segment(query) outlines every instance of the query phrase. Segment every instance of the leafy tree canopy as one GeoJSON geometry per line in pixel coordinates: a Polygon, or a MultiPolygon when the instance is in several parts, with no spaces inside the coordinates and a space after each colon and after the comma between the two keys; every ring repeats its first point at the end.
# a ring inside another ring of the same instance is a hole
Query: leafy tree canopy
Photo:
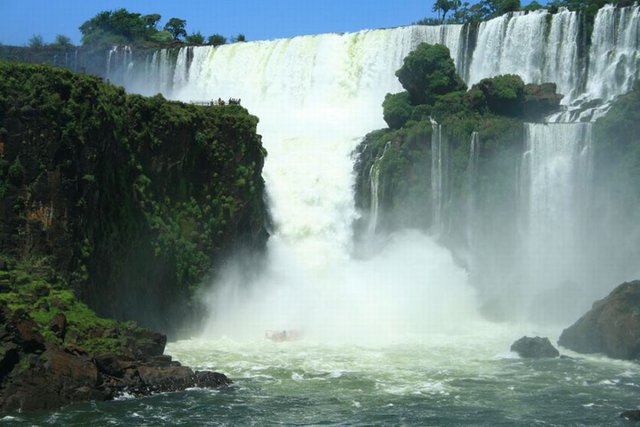
{"type": "Polygon", "coordinates": [[[236,42],[245,42],[246,40],[246,38],[244,34],[238,34],[238,35],[234,37],[233,36],[231,41],[235,43],[236,42]]]}
{"type": "Polygon", "coordinates": [[[174,40],[178,40],[182,37],[186,37],[187,33],[185,29],[186,25],[186,20],[173,17],[164,25],[164,30],[170,32],[174,40]]]}
{"type": "MultiPolygon", "coordinates": [[[[157,31],[154,26],[155,15],[148,15],[142,16],[141,14],[129,12],[123,8],[113,11],[104,11],[99,13],[94,17],[82,24],[79,28],[82,34],[82,40],[83,44],[107,44],[128,43],[150,39],[153,34],[157,31]]],[[[155,22],[159,19],[159,15],[157,15],[155,22]]]]}
{"type": "Polygon", "coordinates": [[[65,47],[69,47],[73,46],[73,45],[70,38],[64,35],[60,34],[58,34],[55,39],[54,43],[56,46],[65,47]]]}
{"type": "MultiPolygon", "coordinates": [[[[146,43],[167,43],[187,36],[186,29],[186,20],[172,17],[164,26],[162,30],[158,29],[161,18],[161,14],[147,14],[133,13],[123,8],[113,11],[103,11],[85,22],[79,27],[82,34],[82,43],[86,45],[94,45],[99,46],[117,44],[146,43]]],[[[197,34],[203,35],[197,32],[191,35],[194,44],[204,44],[204,36],[200,42],[197,34]]]]}
{"type": "Polygon", "coordinates": [[[446,46],[438,44],[433,45],[422,43],[405,58],[403,65],[396,73],[401,85],[407,90],[412,104],[433,104],[438,96],[451,92],[466,90],[466,86],[462,79],[457,75],[454,63],[450,56],[450,51],[446,46]]]}
{"type": "Polygon", "coordinates": [[[205,44],[205,40],[203,35],[198,31],[196,32],[191,34],[187,36],[186,35],[185,41],[190,44],[198,45],[202,45],[205,44]]]}
{"type": "Polygon", "coordinates": [[[227,38],[219,34],[214,34],[210,36],[209,36],[207,41],[209,45],[218,46],[223,45],[227,43],[227,38]]]}
{"type": "Polygon", "coordinates": [[[39,34],[34,34],[29,40],[29,47],[34,48],[40,48],[44,47],[45,43],[44,44],[43,37],[39,34]]]}
{"type": "Polygon", "coordinates": [[[457,10],[461,4],[461,0],[436,0],[433,7],[433,11],[439,14],[440,23],[444,23],[447,13],[452,10],[457,10]]]}
{"type": "Polygon", "coordinates": [[[391,129],[398,129],[405,125],[405,124],[411,117],[413,108],[410,103],[409,95],[407,91],[398,93],[386,95],[382,105],[383,107],[383,116],[385,121],[391,129]]]}
{"type": "Polygon", "coordinates": [[[474,101],[473,103],[476,110],[487,111],[506,116],[518,116],[522,114],[525,101],[525,84],[519,75],[500,75],[492,78],[487,78],[482,80],[472,87],[468,95],[469,99],[474,101]]]}

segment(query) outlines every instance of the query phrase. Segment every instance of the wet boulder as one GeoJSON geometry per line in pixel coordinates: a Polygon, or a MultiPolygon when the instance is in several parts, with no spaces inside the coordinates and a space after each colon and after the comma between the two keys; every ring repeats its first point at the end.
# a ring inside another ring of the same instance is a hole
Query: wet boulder
{"type": "Polygon", "coordinates": [[[592,309],[571,326],[563,331],[558,341],[559,345],[580,353],[601,353],[613,358],[631,360],[640,358],[640,280],[621,284],[605,298],[594,303],[592,309]]]}
{"type": "Polygon", "coordinates": [[[628,410],[623,412],[620,416],[620,417],[630,421],[639,422],[640,420],[640,410],[628,410]]]}
{"type": "Polygon", "coordinates": [[[560,355],[558,351],[550,342],[548,338],[544,337],[527,337],[525,336],[514,342],[511,347],[510,350],[517,353],[521,358],[550,358],[557,357],[560,355]]]}

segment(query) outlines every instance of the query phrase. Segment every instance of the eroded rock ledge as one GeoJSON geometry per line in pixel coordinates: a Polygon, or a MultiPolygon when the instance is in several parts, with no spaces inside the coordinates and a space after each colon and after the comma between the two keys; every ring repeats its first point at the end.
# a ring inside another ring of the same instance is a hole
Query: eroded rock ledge
{"type": "Polygon", "coordinates": [[[616,359],[636,360],[640,358],[640,280],[622,283],[605,298],[594,303],[592,309],[571,326],[563,331],[557,344],[580,353],[601,353],[616,359]]]}
{"type": "MultiPolygon", "coordinates": [[[[127,345],[119,354],[112,352],[90,352],[72,343],[57,343],[46,338],[39,331],[38,325],[23,309],[11,310],[5,303],[0,303],[0,410],[23,410],[54,409],[72,402],[92,400],[99,401],[109,400],[125,393],[142,396],[158,392],[167,392],[183,390],[189,387],[220,387],[228,385],[232,382],[222,373],[206,371],[194,371],[163,354],[167,336],[130,325],[119,329],[102,331],[105,335],[110,334],[121,338],[127,345]]],[[[48,332],[63,331],[59,327],[65,316],[60,313],[56,322],[52,322],[48,332]]]]}

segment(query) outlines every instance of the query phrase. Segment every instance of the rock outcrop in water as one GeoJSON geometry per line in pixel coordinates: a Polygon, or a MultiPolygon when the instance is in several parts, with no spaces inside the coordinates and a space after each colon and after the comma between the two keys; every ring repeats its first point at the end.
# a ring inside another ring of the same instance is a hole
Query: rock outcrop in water
{"type": "Polygon", "coordinates": [[[544,337],[527,337],[525,336],[513,343],[510,350],[517,353],[521,358],[547,358],[558,357],[560,354],[557,349],[553,347],[548,338],[544,337]]]}
{"type": "Polygon", "coordinates": [[[57,341],[44,336],[48,333],[57,331],[52,327],[41,334],[37,323],[22,309],[12,310],[5,304],[0,302],[0,410],[25,410],[54,409],[72,402],[90,400],[100,401],[109,400],[125,393],[136,396],[147,395],[156,392],[165,392],[183,390],[188,387],[220,387],[232,383],[224,374],[209,371],[196,372],[162,355],[166,341],[166,336],[132,326],[113,329],[93,329],[92,333],[117,340],[126,345],[109,352],[90,352],[68,340],[57,341]]]}
{"type": "Polygon", "coordinates": [[[631,360],[640,358],[640,280],[621,284],[605,298],[594,303],[592,309],[571,326],[563,331],[558,341],[559,345],[580,353],[601,353],[613,358],[631,360]]]}

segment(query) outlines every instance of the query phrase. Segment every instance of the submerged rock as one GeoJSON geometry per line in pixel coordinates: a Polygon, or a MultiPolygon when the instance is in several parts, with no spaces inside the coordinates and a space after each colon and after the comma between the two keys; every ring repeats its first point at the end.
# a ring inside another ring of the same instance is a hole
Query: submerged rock
{"type": "Polygon", "coordinates": [[[580,353],[602,353],[613,358],[629,360],[640,358],[640,280],[621,284],[605,298],[594,303],[592,309],[571,326],[563,331],[558,341],[559,345],[580,353]]]}
{"type": "Polygon", "coordinates": [[[620,418],[622,418],[626,419],[630,421],[640,421],[640,410],[628,410],[623,412],[620,416],[620,418]]]}
{"type": "Polygon", "coordinates": [[[560,355],[558,351],[550,342],[548,338],[544,337],[535,337],[533,338],[525,336],[513,343],[510,350],[519,354],[520,357],[527,358],[536,358],[557,357],[560,355]]]}

